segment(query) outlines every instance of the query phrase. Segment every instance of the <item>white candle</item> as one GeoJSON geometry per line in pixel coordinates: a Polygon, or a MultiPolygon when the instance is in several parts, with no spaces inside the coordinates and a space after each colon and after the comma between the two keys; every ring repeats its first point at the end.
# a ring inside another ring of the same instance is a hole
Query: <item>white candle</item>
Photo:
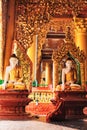
{"type": "Polygon", "coordinates": [[[37,52],[38,40],[38,35],[36,35],[36,39],[35,48],[35,73],[34,78],[36,82],[37,80],[36,76],[37,72],[37,52]]]}

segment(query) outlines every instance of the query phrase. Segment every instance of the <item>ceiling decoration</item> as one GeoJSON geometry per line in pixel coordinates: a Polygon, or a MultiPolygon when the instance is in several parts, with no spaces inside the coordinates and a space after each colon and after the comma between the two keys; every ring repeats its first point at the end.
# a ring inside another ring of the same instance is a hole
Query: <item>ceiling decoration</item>
{"type": "Polygon", "coordinates": [[[38,12],[40,16],[43,12],[43,16],[41,18],[43,17],[46,21],[48,18],[48,14],[54,17],[57,17],[62,15],[64,16],[68,15],[69,16],[73,15],[71,16],[78,16],[87,6],[87,0],[29,0],[30,6],[31,4],[31,9],[29,10],[34,11],[32,10],[36,11],[36,15],[38,12]]]}
{"type": "Polygon", "coordinates": [[[80,12],[85,8],[87,4],[87,0],[16,0],[16,24],[17,32],[16,39],[19,40],[20,43],[23,44],[24,48],[28,49],[27,48],[32,44],[32,36],[36,34],[39,34],[44,26],[45,26],[45,24],[49,22],[51,18],[61,16],[59,17],[66,15],[69,17],[72,16],[79,16],[80,12]],[[21,40],[21,36],[23,37],[21,40]]]}

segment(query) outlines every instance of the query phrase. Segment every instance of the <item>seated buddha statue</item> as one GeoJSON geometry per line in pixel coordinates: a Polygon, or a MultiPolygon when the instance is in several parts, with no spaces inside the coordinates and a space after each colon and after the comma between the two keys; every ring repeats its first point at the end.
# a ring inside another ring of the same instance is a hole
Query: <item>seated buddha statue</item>
{"type": "Polygon", "coordinates": [[[5,75],[4,79],[4,83],[2,84],[2,88],[5,89],[25,89],[25,84],[23,82],[22,68],[18,65],[19,61],[17,56],[14,54],[13,53],[10,57],[9,61],[10,63],[10,65],[6,67],[5,75]]]}
{"type": "Polygon", "coordinates": [[[66,60],[65,66],[66,64],[65,68],[62,69],[62,84],[59,86],[61,86],[61,90],[70,89],[70,90],[72,89],[76,90],[74,89],[78,90],[81,89],[80,85],[76,83],[77,79],[77,75],[76,70],[73,66],[72,60],[69,58],[66,60]]]}

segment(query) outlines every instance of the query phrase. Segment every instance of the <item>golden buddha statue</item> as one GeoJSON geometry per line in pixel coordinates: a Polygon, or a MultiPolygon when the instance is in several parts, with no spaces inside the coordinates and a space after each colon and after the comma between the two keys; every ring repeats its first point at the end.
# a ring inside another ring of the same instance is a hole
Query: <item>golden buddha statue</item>
{"type": "Polygon", "coordinates": [[[10,64],[10,65],[6,67],[5,75],[4,82],[2,85],[2,88],[5,89],[25,89],[25,84],[23,82],[22,68],[18,65],[19,60],[18,59],[16,55],[14,54],[12,54],[9,60],[10,64]]]}
{"type": "Polygon", "coordinates": [[[70,89],[74,90],[78,90],[81,89],[80,85],[76,83],[77,79],[77,75],[76,70],[73,66],[72,60],[69,58],[66,60],[65,66],[66,64],[66,67],[62,69],[62,84],[57,86],[58,88],[59,86],[59,89],[63,90],[68,89],[72,90],[70,89]]]}

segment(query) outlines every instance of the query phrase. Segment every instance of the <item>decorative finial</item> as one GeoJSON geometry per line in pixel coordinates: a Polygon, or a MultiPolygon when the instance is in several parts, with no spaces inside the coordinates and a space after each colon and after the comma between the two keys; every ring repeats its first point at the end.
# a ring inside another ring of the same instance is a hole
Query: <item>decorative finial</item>
{"type": "Polygon", "coordinates": [[[72,40],[71,32],[69,31],[71,31],[69,25],[66,29],[66,36],[65,41],[67,42],[71,42],[72,40]]]}

